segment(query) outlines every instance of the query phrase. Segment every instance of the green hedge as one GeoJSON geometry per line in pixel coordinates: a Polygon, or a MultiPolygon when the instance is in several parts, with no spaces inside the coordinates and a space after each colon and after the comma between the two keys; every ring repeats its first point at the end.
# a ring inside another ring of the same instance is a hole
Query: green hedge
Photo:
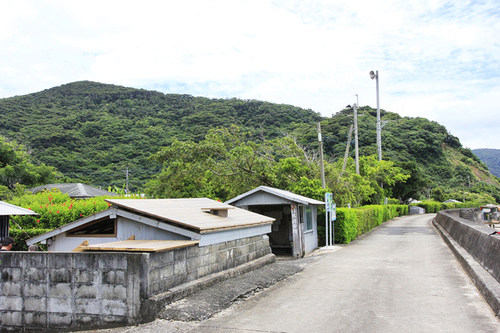
{"type": "Polygon", "coordinates": [[[346,244],[357,238],[358,236],[367,232],[387,221],[395,217],[409,214],[408,213],[408,206],[404,205],[371,205],[354,209],[344,208],[338,208],[334,225],[335,231],[335,243],[340,244],[346,244]]]}
{"type": "Polygon", "coordinates": [[[424,208],[426,213],[436,213],[442,210],[468,208],[480,207],[483,205],[480,203],[475,202],[455,203],[444,203],[433,201],[422,201],[424,202],[411,204],[411,206],[416,206],[424,208]]]}

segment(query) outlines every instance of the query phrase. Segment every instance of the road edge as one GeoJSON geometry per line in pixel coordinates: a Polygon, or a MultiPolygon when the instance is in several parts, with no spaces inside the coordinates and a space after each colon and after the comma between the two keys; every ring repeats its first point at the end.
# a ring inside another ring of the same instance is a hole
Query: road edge
{"type": "Polygon", "coordinates": [[[465,271],[473,282],[480,293],[489,305],[497,317],[500,315],[500,285],[487,270],[476,261],[472,255],[471,255],[457,242],[433,219],[432,223],[445,242],[457,259],[465,271]]]}

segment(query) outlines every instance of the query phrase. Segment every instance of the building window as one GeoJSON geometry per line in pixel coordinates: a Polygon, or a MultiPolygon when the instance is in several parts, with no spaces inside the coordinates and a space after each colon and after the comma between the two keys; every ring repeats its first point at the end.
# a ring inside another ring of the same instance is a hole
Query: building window
{"type": "Polygon", "coordinates": [[[67,237],[112,237],[116,236],[116,219],[112,219],[106,218],[107,219],[91,222],[69,231],[66,232],[67,237]]]}
{"type": "Polygon", "coordinates": [[[313,223],[312,210],[311,206],[306,206],[305,211],[304,217],[305,221],[306,231],[313,230],[313,223]]]}

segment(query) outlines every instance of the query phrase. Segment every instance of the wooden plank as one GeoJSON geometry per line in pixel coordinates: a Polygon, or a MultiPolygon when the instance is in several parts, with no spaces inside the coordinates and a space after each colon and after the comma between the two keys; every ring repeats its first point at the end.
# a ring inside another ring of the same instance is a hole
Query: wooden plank
{"type": "Polygon", "coordinates": [[[185,240],[181,241],[177,240],[124,240],[126,241],[121,241],[89,245],[80,247],[84,250],[103,251],[126,251],[149,252],[159,252],[164,251],[196,245],[200,241],[189,241],[185,240]]]}
{"type": "Polygon", "coordinates": [[[86,240],[83,242],[72,251],[73,252],[83,252],[85,250],[85,246],[88,246],[88,240],[86,240]]]}

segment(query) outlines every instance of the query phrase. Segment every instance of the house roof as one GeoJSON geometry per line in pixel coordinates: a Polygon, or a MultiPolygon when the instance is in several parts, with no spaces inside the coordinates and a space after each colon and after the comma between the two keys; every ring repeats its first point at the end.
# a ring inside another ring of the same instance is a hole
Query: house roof
{"type": "Polygon", "coordinates": [[[265,192],[300,204],[309,205],[324,205],[324,202],[313,199],[303,196],[295,194],[289,191],[279,189],[266,186],[260,186],[256,188],[240,195],[225,202],[227,204],[231,204],[236,202],[244,198],[252,195],[259,192],[265,192]]]}
{"type": "Polygon", "coordinates": [[[230,229],[243,228],[272,223],[275,219],[228,205],[206,198],[195,198],[191,199],[105,199],[113,205],[108,209],[80,219],[57,228],[44,234],[37,236],[26,241],[28,245],[36,243],[91,222],[107,218],[116,218],[116,216],[124,216],[137,222],[142,223],[161,229],[176,233],[195,239],[200,239],[200,234],[220,231],[230,229]],[[231,210],[226,217],[210,214],[210,210],[226,210],[231,210]]]}
{"type": "Polygon", "coordinates": [[[175,224],[190,228],[202,233],[210,232],[219,230],[246,227],[254,225],[272,223],[275,219],[239,208],[206,198],[190,198],[188,199],[106,199],[106,201],[118,207],[140,213],[163,220],[169,221],[175,224]],[[210,214],[209,210],[230,210],[227,217],[210,214]]]}
{"type": "Polygon", "coordinates": [[[104,190],[88,185],[80,183],[57,183],[55,184],[48,184],[29,189],[33,194],[37,193],[44,190],[58,189],[63,193],[68,194],[72,198],[87,198],[101,196],[117,196],[118,194],[104,190]]]}
{"type": "Polygon", "coordinates": [[[1,201],[0,202],[0,216],[19,215],[40,215],[34,212],[34,211],[17,206],[1,201]]]}

